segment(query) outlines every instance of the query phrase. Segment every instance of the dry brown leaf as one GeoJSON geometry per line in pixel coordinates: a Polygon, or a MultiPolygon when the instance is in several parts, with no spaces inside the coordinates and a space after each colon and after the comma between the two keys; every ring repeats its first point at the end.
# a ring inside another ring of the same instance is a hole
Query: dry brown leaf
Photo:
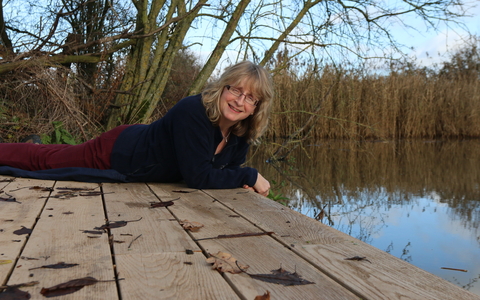
{"type": "Polygon", "coordinates": [[[204,225],[198,222],[191,221],[193,222],[186,220],[182,220],[184,221],[180,221],[180,223],[183,227],[184,229],[189,230],[193,232],[195,232],[199,230],[200,228],[204,227],[204,225]]]}
{"type": "Polygon", "coordinates": [[[241,273],[245,270],[249,268],[249,266],[238,263],[236,259],[230,254],[219,251],[216,255],[209,254],[212,255],[206,261],[213,264],[212,269],[216,269],[221,272],[228,272],[234,274],[241,273]]]}
{"type": "Polygon", "coordinates": [[[282,268],[278,268],[280,269],[272,270],[270,274],[252,274],[246,273],[251,277],[255,279],[267,282],[284,285],[285,286],[300,285],[313,284],[315,283],[304,279],[296,272],[292,273],[282,268]]]}
{"type": "Polygon", "coordinates": [[[98,280],[92,277],[83,277],[85,278],[80,278],[72,280],[53,286],[49,288],[42,288],[40,293],[46,297],[52,297],[70,294],[75,292],[81,289],[85,286],[96,284],[98,280]]]}
{"type": "Polygon", "coordinates": [[[265,294],[264,295],[260,295],[256,296],[254,300],[270,300],[270,294],[268,290],[267,290],[265,294]]]}
{"type": "Polygon", "coordinates": [[[1,293],[0,294],[0,300],[13,300],[30,299],[31,297],[30,293],[28,292],[22,291],[17,287],[7,287],[6,290],[1,293]]]}

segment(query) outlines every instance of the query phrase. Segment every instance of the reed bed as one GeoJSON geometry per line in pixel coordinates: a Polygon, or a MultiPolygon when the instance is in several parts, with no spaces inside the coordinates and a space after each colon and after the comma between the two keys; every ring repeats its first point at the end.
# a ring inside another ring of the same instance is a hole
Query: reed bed
{"type": "Polygon", "coordinates": [[[286,71],[275,76],[276,95],[269,129],[266,136],[270,138],[285,137],[303,126],[312,115],[316,115],[316,122],[302,133],[309,132],[312,138],[342,139],[380,139],[387,140],[409,138],[465,138],[480,137],[480,82],[477,75],[454,77],[428,74],[422,71],[408,72],[391,72],[388,76],[364,75],[358,72],[349,72],[328,67],[319,72],[308,71],[300,78],[293,73],[286,71]]]}

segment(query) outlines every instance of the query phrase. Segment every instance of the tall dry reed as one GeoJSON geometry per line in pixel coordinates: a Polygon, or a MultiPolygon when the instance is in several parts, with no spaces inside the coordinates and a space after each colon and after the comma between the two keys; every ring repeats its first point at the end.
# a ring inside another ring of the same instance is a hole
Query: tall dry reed
{"type": "Polygon", "coordinates": [[[422,71],[406,72],[393,72],[385,76],[364,75],[359,72],[349,72],[328,67],[319,72],[307,71],[301,77],[297,77],[294,72],[285,71],[275,75],[276,96],[271,119],[271,126],[267,134],[268,138],[285,137],[304,125],[320,104],[320,109],[317,114],[318,118],[311,129],[310,136],[316,138],[345,139],[459,138],[480,137],[480,82],[477,76],[467,76],[451,78],[446,76],[428,74],[422,71]]]}

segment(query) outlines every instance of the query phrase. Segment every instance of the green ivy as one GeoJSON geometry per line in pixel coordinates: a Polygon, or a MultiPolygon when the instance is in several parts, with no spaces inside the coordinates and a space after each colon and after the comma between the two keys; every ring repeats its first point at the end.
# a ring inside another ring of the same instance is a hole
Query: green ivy
{"type": "Polygon", "coordinates": [[[60,121],[53,121],[52,124],[54,128],[54,132],[49,136],[47,135],[43,135],[42,138],[42,143],[45,144],[67,144],[74,145],[78,144],[78,143],[72,135],[63,127],[63,123],[60,121]]]}

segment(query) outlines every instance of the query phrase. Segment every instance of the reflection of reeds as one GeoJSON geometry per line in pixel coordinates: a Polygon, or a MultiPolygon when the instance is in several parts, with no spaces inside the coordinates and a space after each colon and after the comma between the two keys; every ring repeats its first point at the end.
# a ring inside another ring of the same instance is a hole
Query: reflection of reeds
{"type": "Polygon", "coordinates": [[[308,71],[300,78],[286,71],[275,75],[276,94],[270,128],[266,135],[270,138],[285,137],[303,126],[319,104],[321,108],[318,114],[319,118],[312,129],[311,134],[314,138],[357,139],[437,138],[456,137],[480,137],[480,83],[477,77],[460,77],[453,79],[438,75],[430,75],[424,72],[397,73],[393,72],[387,76],[368,76],[325,67],[322,72],[308,71]],[[327,93],[332,86],[332,91],[327,93]]]}
{"type": "Polygon", "coordinates": [[[364,197],[365,193],[378,195],[383,194],[389,197],[384,199],[391,204],[408,202],[412,197],[429,197],[436,194],[437,201],[448,204],[456,214],[460,215],[465,223],[477,229],[480,224],[480,156],[480,140],[468,140],[470,141],[442,142],[407,141],[397,142],[364,142],[326,141],[296,150],[290,154],[286,161],[276,162],[276,170],[263,162],[277,147],[262,145],[249,160],[249,165],[256,167],[266,178],[279,182],[291,182],[279,191],[291,199],[296,196],[291,192],[301,190],[302,197],[318,208],[324,208],[325,204],[337,204],[343,201],[370,201],[364,197]]]}

